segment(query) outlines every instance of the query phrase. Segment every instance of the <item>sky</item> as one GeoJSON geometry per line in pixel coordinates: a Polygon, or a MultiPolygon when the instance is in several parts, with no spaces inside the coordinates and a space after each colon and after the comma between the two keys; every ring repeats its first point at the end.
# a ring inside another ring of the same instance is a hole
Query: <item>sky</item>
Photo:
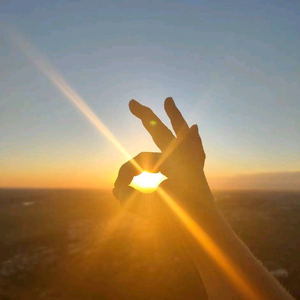
{"type": "Polygon", "coordinates": [[[294,188],[300,187],[300,35],[300,1],[155,1],[89,1],[42,1],[38,0],[16,1],[2,0],[0,12],[0,91],[0,187],[112,188],[120,166],[129,159],[90,122],[32,62],[16,41],[20,38],[26,40],[45,59],[51,64],[60,75],[80,96],[130,155],[134,156],[143,151],[159,151],[138,119],[131,115],[128,106],[129,99],[135,99],[148,106],[169,126],[169,121],[163,109],[163,100],[171,95],[190,126],[197,122],[207,156],[205,171],[209,180],[216,189],[220,181],[259,174],[269,174],[291,179],[295,173],[294,188]]]}

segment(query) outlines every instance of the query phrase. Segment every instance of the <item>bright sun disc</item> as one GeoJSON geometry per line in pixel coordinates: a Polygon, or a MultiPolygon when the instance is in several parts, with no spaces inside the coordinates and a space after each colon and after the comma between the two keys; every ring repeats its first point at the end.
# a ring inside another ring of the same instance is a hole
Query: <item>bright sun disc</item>
{"type": "Polygon", "coordinates": [[[134,177],[130,185],[131,186],[136,189],[142,192],[150,193],[156,190],[156,189],[163,180],[167,179],[167,177],[163,175],[159,172],[160,173],[151,173],[144,171],[139,175],[134,177]]]}

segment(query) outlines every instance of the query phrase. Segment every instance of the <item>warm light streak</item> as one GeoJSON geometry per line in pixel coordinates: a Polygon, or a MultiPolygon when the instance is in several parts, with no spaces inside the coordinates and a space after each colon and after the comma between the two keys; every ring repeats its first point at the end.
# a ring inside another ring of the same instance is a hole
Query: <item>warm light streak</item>
{"type": "Polygon", "coordinates": [[[176,139],[173,139],[169,144],[166,149],[165,148],[162,154],[154,167],[154,169],[159,169],[160,167],[163,163],[171,154],[179,145],[182,140],[183,136],[182,137],[183,129],[184,128],[182,128],[179,133],[176,139]]]}
{"type": "Polygon", "coordinates": [[[239,290],[245,295],[246,299],[264,299],[256,293],[247,281],[242,273],[233,263],[222,251],[204,230],[182,209],[162,188],[158,187],[157,191],[165,202],[182,222],[192,235],[195,239],[203,248],[216,262],[219,266],[226,274],[231,281],[236,287],[239,290]]]}
{"type": "MultiPolygon", "coordinates": [[[[100,132],[129,160],[131,159],[131,155],[127,152],[121,144],[104,124],[91,109],[82,98],[51,65],[41,54],[19,35],[13,34],[12,38],[31,61],[54,85],[61,93],[79,109],[100,132]]],[[[190,216],[182,209],[178,205],[169,195],[160,188],[156,189],[164,200],[172,210],[180,219],[197,241],[205,250],[219,265],[238,289],[242,291],[248,299],[262,299],[253,290],[244,278],[244,276],[222,252],[214,242],[190,216]]],[[[135,197],[134,193],[125,205],[126,206],[130,206],[135,197]]],[[[113,226],[112,230],[113,232],[122,219],[121,215],[115,226],[113,226]]],[[[170,145],[167,154],[171,153],[175,145],[170,145]]],[[[133,160],[133,164],[142,172],[142,168],[133,160]]],[[[166,154],[159,163],[160,165],[164,159],[168,156],[166,154]]]]}
{"type": "MultiPolygon", "coordinates": [[[[115,137],[111,132],[86,103],[82,97],[72,88],[53,66],[35,49],[34,49],[32,45],[18,34],[14,33],[11,36],[13,41],[18,44],[20,48],[24,53],[36,67],[39,70],[50,80],[59,91],[81,111],[88,119],[109,141],[114,144],[117,149],[130,161],[132,157],[115,137]]],[[[142,168],[134,161],[132,161],[135,167],[139,169],[142,173],[142,168]]]]}

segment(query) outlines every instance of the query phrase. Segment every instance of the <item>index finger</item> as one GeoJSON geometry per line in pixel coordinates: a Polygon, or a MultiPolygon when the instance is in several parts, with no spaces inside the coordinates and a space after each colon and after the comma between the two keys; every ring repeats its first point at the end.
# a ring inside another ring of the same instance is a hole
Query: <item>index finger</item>
{"type": "Polygon", "coordinates": [[[150,134],[152,136],[153,140],[160,150],[163,151],[165,150],[175,137],[172,133],[162,122],[153,112],[150,108],[142,105],[134,100],[130,100],[129,105],[130,111],[137,117],[141,120],[144,126],[150,134]]]}
{"type": "Polygon", "coordinates": [[[122,165],[119,171],[118,176],[115,182],[115,187],[121,187],[129,185],[132,180],[134,176],[139,175],[142,171],[157,172],[159,171],[158,168],[157,164],[161,156],[161,153],[147,152],[144,152],[140,153],[135,157],[131,160],[122,165]]]}

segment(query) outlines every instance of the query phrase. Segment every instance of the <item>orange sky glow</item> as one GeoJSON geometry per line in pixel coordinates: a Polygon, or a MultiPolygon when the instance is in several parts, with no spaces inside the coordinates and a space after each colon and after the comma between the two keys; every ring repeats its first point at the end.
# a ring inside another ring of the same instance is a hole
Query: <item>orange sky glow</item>
{"type": "MultiPolygon", "coordinates": [[[[9,121],[3,123],[10,131],[4,131],[7,140],[3,150],[4,155],[0,159],[0,187],[17,188],[96,188],[111,189],[116,178],[121,165],[142,151],[159,151],[141,124],[129,112],[127,106],[130,98],[114,105],[102,99],[97,102],[103,103],[96,109],[90,106],[89,102],[81,96],[34,46],[19,34],[11,33],[12,44],[30,61],[30,67],[39,74],[39,80],[46,79],[47,85],[51,84],[51,92],[56,91],[55,97],[46,96],[33,105],[27,104],[27,100],[19,103],[20,107],[9,104],[7,111],[16,110],[18,118],[7,117],[9,121]],[[54,126],[59,123],[59,114],[65,112],[63,126],[51,129],[50,125],[54,126]],[[38,111],[34,112],[34,108],[44,104],[49,106],[44,113],[38,111]],[[64,104],[52,114],[53,106],[64,104]],[[74,110],[75,106],[77,114],[65,121],[74,110]],[[32,116],[38,117],[31,125],[32,116]],[[86,124],[82,128],[77,124],[86,124]],[[47,136],[47,129],[52,134],[47,136]],[[26,107],[21,109],[25,102],[26,107]]],[[[183,113],[189,124],[198,123],[207,157],[205,170],[212,189],[300,189],[300,167],[299,152],[295,151],[298,135],[288,136],[292,129],[288,122],[289,132],[283,131],[280,136],[283,142],[277,141],[279,135],[268,134],[273,130],[270,123],[263,124],[257,132],[251,128],[260,122],[252,120],[257,116],[253,113],[248,127],[234,133],[233,129],[240,128],[234,124],[228,123],[228,118],[218,117],[228,111],[231,112],[233,106],[225,109],[218,115],[217,110],[224,104],[220,101],[219,106],[209,106],[214,98],[208,93],[204,96],[211,101],[205,102],[201,98],[189,105],[183,100],[179,101],[179,108],[183,107],[183,113]],[[209,114],[212,109],[215,120],[205,116],[205,108],[209,114]],[[231,130],[224,133],[222,124],[231,125],[231,130]],[[270,142],[265,144],[264,137],[270,137],[270,142]],[[245,133],[247,128],[250,128],[247,140],[245,133]]],[[[163,111],[163,98],[156,103],[150,96],[144,98],[146,105],[153,105],[155,110],[164,122],[168,122],[163,111]]],[[[20,99],[25,96],[21,93],[14,99],[20,99]]],[[[246,111],[240,111],[239,118],[244,115],[246,111]]],[[[6,103],[14,103],[10,101],[11,92],[6,103]]],[[[275,131],[278,122],[274,122],[273,126],[275,131]]],[[[243,118],[241,124],[248,118],[243,118]]]]}

